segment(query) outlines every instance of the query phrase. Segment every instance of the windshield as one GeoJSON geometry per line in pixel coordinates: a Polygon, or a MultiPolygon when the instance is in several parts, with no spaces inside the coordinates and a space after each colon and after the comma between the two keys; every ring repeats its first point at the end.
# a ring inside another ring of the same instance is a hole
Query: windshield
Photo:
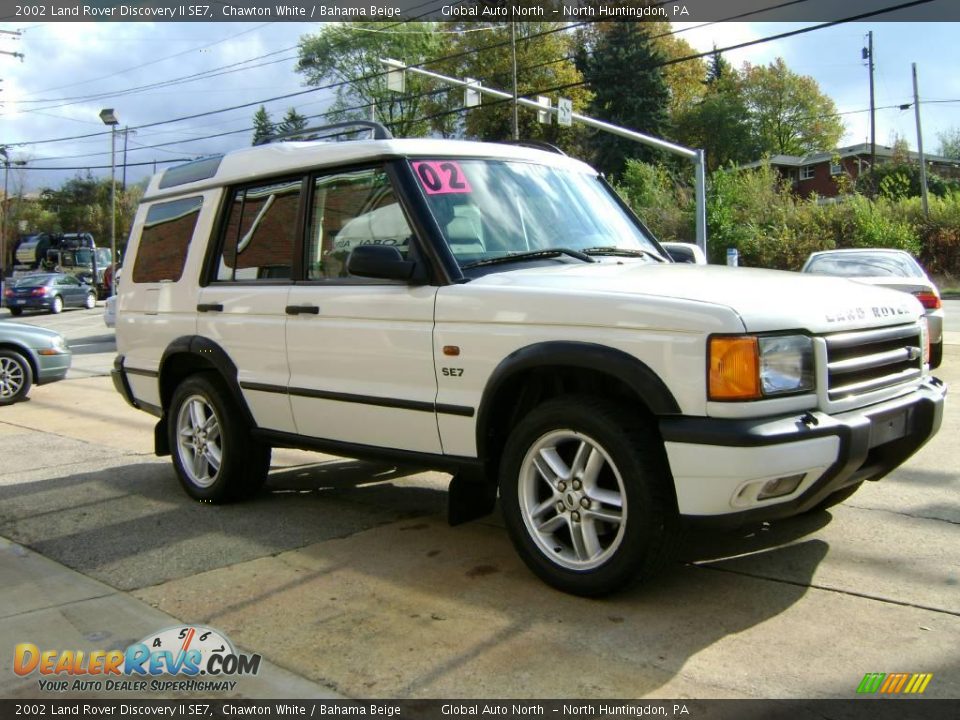
{"type": "Polygon", "coordinates": [[[814,258],[806,269],[807,273],[848,277],[890,277],[923,278],[924,274],[913,258],[904,253],[843,252],[839,253],[825,254],[814,258]]]}
{"type": "Polygon", "coordinates": [[[655,246],[595,175],[519,161],[458,159],[454,160],[415,160],[411,165],[446,241],[462,268],[496,258],[554,249],[579,250],[623,249],[641,257],[646,253],[659,253],[655,246]]]}

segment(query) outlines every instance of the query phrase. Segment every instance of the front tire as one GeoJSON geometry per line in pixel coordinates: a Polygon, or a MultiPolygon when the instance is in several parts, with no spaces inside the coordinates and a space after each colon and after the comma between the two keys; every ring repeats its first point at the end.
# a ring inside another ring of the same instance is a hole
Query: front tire
{"type": "Polygon", "coordinates": [[[631,582],[650,578],[669,564],[675,552],[678,518],[672,484],[658,431],[632,411],[606,399],[572,396],[548,401],[524,417],[513,430],[506,445],[501,466],[500,491],[507,528],[518,553],[531,570],[552,587],[577,595],[594,596],[610,593],[631,582]]]}
{"type": "Polygon", "coordinates": [[[269,468],[271,448],[251,438],[242,414],[220,378],[212,374],[199,374],[188,377],[177,387],[169,407],[167,425],[169,446],[180,483],[189,496],[199,501],[222,503],[249,497],[258,491],[266,479],[269,468]]]}
{"type": "Polygon", "coordinates": [[[87,296],[84,305],[85,309],[91,309],[95,308],[97,299],[95,292],[90,292],[87,296]]]}
{"type": "Polygon", "coordinates": [[[32,369],[28,361],[20,353],[10,350],[0,350],[0,406],[12,404],[21,400],[26,397],[33,383],[32,369]]]}

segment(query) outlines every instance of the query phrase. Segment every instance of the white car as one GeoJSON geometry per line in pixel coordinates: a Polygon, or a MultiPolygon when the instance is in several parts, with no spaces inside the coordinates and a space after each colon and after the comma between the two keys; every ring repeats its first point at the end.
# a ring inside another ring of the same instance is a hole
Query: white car
{"type": "Polygon", "coordinates": [[[103,316],[105,325],[109,328],[115,328],[116,322],[116,296],[111,296],[106,299],[105,304],[104,314],[103,316]]]}
{"type": "Polygon", "coordinates": [[[839,249],[811,253],[800,272],[849,278],[855,281],[909,293],[917,298],[923,305],[929,328],[930,358],[930,369],[938,368],[942,361],[943,338],[942,333],[944,312],[939,291],[916,260],[906,251],[894,249],[839,249]]]}
{"type": "Polygon", "coordinates": [[[379,125],[376,130],[376,139],[337,143],[292,141],[255,147],[165,170],[150,181],[133,224],[119,300],[114,384],[130,404],[157,416],[156,453],[170,454],[184,490],[199,501],[222,502],[255,494],[267,477],[272,446],[295,447],[450,471],[451,523],[489,514],[499,496],[513,545],[532,571],[556,588],[583,595],[607,593],[669,565],[682,521],[741,523],[794,515],[839,502],[865,480],[877,480],[899,465],[939,430],[946,388],[927,371],[924,310],[915,297],[841,280],[762,270],[671,263],[596,171],[571,157],[527,147],[432,139],[394,139],[379,125]]]}
{"type": "Polygon", "coordinates": [[[704,265],[708,263],[705,254],[696,244],[684,242],[667,242],[661,241],[660,244],[666,251],[674,262],[678,263],[682,263],[704,265]]]}

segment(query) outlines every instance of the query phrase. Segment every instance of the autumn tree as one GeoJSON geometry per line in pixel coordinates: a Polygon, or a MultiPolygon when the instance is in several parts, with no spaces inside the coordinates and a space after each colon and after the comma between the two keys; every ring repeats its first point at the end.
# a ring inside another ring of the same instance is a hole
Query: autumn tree
{"type": "Polygon", "coordinates": [[[834,149],[845,129],[832,99],[823,93],[813,78],[793,73],[780,57],[767,66],[744,65],[742,73],[743,95],[752,132],[761,152],[771,154],[803,155],[809,152],[834,149]]]}
{"type": "MultiPolygon", "coordinates": [[[[516,35],[517,87],[519,96],[533,99],[537,95],[547,95],[555,108],[559,97],[571,99],[575,111],[584,112],[591,95],[582,85],[582,77],[572,59],[575,49],[575,36],[565,31],[563,24],[550,22],[514,23],[516,35]]],[[[489,31],[464,33],[457,41],[456,52],[465,53],[452,70],[456,76],[478,78],[484,85],[506,92],[512,92],[513,80],[511,46],[511,31],[509,27],[493,27],[489,31]]],[[[464,130],[467,135],[485,140],[505,140],[513,137],[513,103],[508,101],[498,102],[484,98],[480,107],[467,111],[464,118],[464,130]]],[[[583,127],[559,127],[554,116],[549,124],[538,124],[535,110],[520,106],[518,113],[519,138],[536,139],[556,144],[575,153],[583,136],[583,127]]]]}
{"type": "Polygon", "coordinates": [[[390,127],[395,135],[403,137],[422,136],[441,129],[451,120],[440,117],[435,123],[426,118],[443,110],[442,103],[445,93],[440,91],[434,81],[412,73],[406,73],[405,92],[399,93],[387,89],[386,69],[380,59],[392,58],[409,65],[421,64],[446,55],[450,47],[450,34],[438,31],[442,28],[437,23],[427,22],[404,23],[402,32],[386,32],[380,22],[349,22],[323,25],[319,34],[301,37],[297,70],[304,76],[308,85],[317,86],[335,84],[335,100],[326,114],[331,122],[374,118],[390,127]]]}

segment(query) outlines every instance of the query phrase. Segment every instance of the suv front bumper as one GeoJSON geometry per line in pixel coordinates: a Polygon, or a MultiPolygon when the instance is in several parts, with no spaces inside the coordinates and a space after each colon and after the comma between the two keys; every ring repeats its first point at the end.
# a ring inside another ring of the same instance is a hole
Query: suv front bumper
{"type": "Polygon", "coordinates": [[[738,522],[751,522],[791,516],[810,510],[834,492],[863,480],[878,480],[904,462],[936,433],[941,424],[946,386],[936,378],[927,378],[919,388],[905,395],[884,402],[835,415],[815,411],[775,418],[733,420],[695,417],[662,417],[659,422],[674,480],[680,514],[686,517],[738,522]],[[786,496],[757,500],[757,492],[767,481],[803,476],[798,486],[786,496]]]}

